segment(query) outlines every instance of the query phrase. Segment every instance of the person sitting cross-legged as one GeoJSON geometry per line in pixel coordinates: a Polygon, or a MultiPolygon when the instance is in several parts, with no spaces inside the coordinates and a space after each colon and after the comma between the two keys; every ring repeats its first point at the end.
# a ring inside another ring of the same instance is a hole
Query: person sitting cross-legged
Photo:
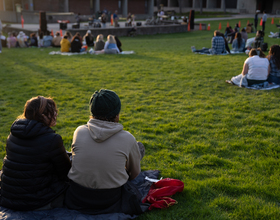
{"type": "Polygon", "coordinates": [[[242,73],[236,76],[231,78],[231,82],[236,85],[243,86],[251,86],[255,84],[259,84],[263,83],[267,80],[270,69],[269,61],[266,57],[264,53],[262,52],[261,48],[257,48],[257,49],[254,48],[250,50],[249,54],[249,58],[246,59],[244,63],[242,73]]]}
{"type": "Polygon", "coordinates": [[[93,94],[90,100],[90,108],[91,116],[87,124],[78,127],[74,132],[72,146],[72,167],[67,175],[70,180],[70,186],[66,193],[65,202],[67,207],[88,214],[121,213],[130,214],[141,214],[140,206],[141,198],[138,198],[135,194],[139,193],[137,188],[128,180],[132,180],[137,177],[140,172],[140,161],[144,155],[145,149],[142,143],[136,141],[135,137],[127,131],[123,130],[123,126],[119,123],[121,104],[119,97],[114,91],[102,89],[93,94]]]}
{"type": "Polygon", "coordinates": [[[65,36],[63,37],[60,43],[61,47],[61,52],[69,52],[71,48],[71,44],[68,40],[68,36],[67,35],[63,35],[65,36]]]}
{"type": "Polygon", "coordinates": [[[193,53],[194,52],[199,52],[207,54],[222,54],[226,52],[225,47],[225,43],[224,39],[219,31],[215,30],[214,33],[214,37],[212,39],[212,47],[211,49],[207,48],[204,48],[200,50],[197,50],[193,45],[191,48],[193,53]]]}
{"type": "MultiPolygon", "coordinates": [[[[23,114],[18,117],[11,126],[11,132],[6,141],[6,155],[4,159],[0,184],[0,205],[7,208],[20,211],[41,210],[46,210],[54,208],[63,208],[64,194],[68,186],[67,181],[67,176],[71,163],[64,147],[62,137],[51,128],[56,125],[58,110],[53,99],[40,96],[32,98],[26,102],[23,114]]],[[[12,219],[19,219],[13,216],[12,219]]]]}
{"type": "Polygon", "coordinates": [[[237,52],[244,52],[245,50],[245,40],[242,38],[241,33],[237,32],[239,33],[236,33],[235,38],[233,41],[232,46],[232,51],[237,52]]]}
{"type": "Polygon", "coordinates": [[[99,34],[96,39],[96,43],[94,45],[94,50],[96,51],[100,51],[104,49],[104,47],[105,43],[103,39],[103,35],[101,34],[99,34]]]}
{"type": "Polygon", "coordinates": [[[270,72],[268,78],[268,82],[270,83],[274,83],[280,85],[280,46],[278,45],[272,45],[270,49],[269,54],[267,57],[269,61],[270,65],[270,72]]]}

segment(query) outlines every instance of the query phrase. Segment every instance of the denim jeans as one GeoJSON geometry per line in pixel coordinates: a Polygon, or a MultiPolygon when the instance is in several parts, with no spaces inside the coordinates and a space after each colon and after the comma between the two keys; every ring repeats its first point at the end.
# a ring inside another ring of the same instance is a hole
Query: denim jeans
{"type": "Polygon", "coordinates": [[[271,75],[269,75],[267,80],[269,83],[273,83],[272,82],[279,85],[280,83],[280,77],[275,76],[271,75]]]}

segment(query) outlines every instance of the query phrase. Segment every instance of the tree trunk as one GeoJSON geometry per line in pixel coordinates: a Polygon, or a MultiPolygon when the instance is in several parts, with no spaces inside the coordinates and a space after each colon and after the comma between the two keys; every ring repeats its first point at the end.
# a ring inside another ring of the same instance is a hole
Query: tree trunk
{"type": "Polygon", "coordinates": [[[203,10],[203,0],[201,0],[199,1],[200,5],[200,14],[202,14],[203,10]]]}

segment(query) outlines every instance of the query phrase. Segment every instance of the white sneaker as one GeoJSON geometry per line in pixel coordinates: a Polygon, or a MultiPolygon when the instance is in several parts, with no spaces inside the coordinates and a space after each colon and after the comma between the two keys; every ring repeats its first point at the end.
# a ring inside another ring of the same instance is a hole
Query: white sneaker
{"type": "Polygon", "coordinates": [[[1,51],[0,51],[1,54],[3,52],[1,51]]]}
{"type": "Polygon", "coordinates": [[[193,52],[197,51],[196,50],[195,46],[191,46],[192,53],[193,52]]]}

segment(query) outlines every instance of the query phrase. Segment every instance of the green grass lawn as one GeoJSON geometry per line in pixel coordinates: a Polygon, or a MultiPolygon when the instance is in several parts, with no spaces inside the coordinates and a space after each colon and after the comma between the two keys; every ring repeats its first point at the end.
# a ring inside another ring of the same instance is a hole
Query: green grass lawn
{"type": "MultiPolygon", "coordinates": [[[[40,95],[53,97],[59,108],[58,124],[54,129],[62,136],[66,149],[70,151],[73,132],[77,126],[85,124],[89,117],[88,101],[94,91],[103,88],[114,90],[121,97],[122,105],[120,123],[140,141],[146,146],[146,154],[141,163],[143,170],[157,169],[161,171],[161,176],[179,179],[185,183],[184,192],[174,195],[179,204],[164,210],[154,210],[144,214],[138,219],[214,219],[280,219],[280,171],[279,167],[280,139],[279,135],[280,119],[280,89],[265,91],[250,90],[227,84],[224,81],[240,73],[247,55],[207,56],[192,53],[190,47],[194,45],[198,48],[210,47],[213,31],[218,28],[220,21],[211,22],[211,31],[197,31],[186,33],[139,36],[134,38],[120,37],[124,50],[133,50],[137,53],[133,55],[89,55],[73,56],[47,55],[50,51],[58,49],[40,49],[36,48],[20,49],[4,49],[0,55],[0,140],[1,164],[5,153],[5,144],[11,125],[18,115],[22,114],[25,101],[34,96],[40,95]]],[[[279,31],[268,19],[266,33],[279,31]]],[[[265,41],[270,45],[279,44],[280,39],[271,39],[266,36],[265,41]]],[[[246,25],[248,19],[241,19],[242,27],[246,25]]],[[[234,26],[239,20],[230,20],[230,25],[234,26]]],[[[227,21],[222,21],[222,30],[224,31],[227,21]]],[[[280,20],[274,19],[277,24],[280,20]]],[[[248,36],[253,37],[255,33],[248,36]]]]}

